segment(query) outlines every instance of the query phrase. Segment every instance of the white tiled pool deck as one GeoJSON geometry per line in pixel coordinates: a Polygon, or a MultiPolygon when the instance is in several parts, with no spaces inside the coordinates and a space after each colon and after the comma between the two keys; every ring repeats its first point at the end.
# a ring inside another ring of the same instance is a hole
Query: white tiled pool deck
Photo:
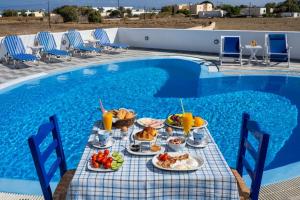
{"type": "MultiPolygon", "coordinates": [[[[207,60],[215,64],[213,71],[218,70],[222,73],[229,75],[261,74],[270,74],[274,75],[278,74],[285,75],[291,75],[300,76],[300,63],[292,62],[290,67],[288,68],[286,64],[282,64],[269,67],[262,64],[245,65],[241,67],[237,64],[225,64],[222,67],[218,66],[218,57],[214,55],[208,55],[186,52],[174,52],[154,50],[136,49],[131,49],[126,51],[117,53],[103,53],[97,56],[85,58],[73,57],[71,61],[57,62],[48,63],[40,62],[39,66],[33,65],[27,66],[22,64],[18,65],[18,69],[15,69],[13,65],[8,65],[0,63],[0,89],[20,82],[24,80],[35,78],[39,76],[82,67],[87,66],[116,61],[126,60],[139,58],[159,56],[178,56],[198,58],[207,60]]],[[[291,180],[280,183],[262,187],[260,199],[273,200],[282,200],[280,199],[293,200],[300,199],[300,178],[296,178],[291,180]]],[[[15,199],[23,199],[30,200],[43,199],[42,196],[20,195],[9,193],[0,193],[0,199],[10,200],[15,199]]],[[[246,58],[244,63],[247,63],[246,58]]]]}
{"type": "MultiPolygon", "coordinates": [[[[18,65],[19,69],[15,69],[13,65],[7,65],[0,62],[0,84],[7,83],[7,82],[22,78],[29,77],[33,78],[35,76],[45,73],[53,72],[91,65],[110,62],[114,61],[131,59],[147,57],[160,56],[178,56],[191,57],[205,59],[214,63],[218,66],[218,57],[214,55],[207,55],[195,53],[183,52],[173,52],[153,50],[136,49],[132,49],[123,52],[117,53],[102,53],[101,55],[92,57],[84,58],[73,57],[71,61],[60,62],[56,62],[48,63],[42,62],[37,66],[33,64],[33,65],[28,66],[21,64],[18,65]]],[[[262,64],[244,65],[242,67],[237,64],[228,63],[228,64],[225,63],[222,67],[218,67],[220,72],[227,74],[285,74],[300,75],[300,63],[293,62],[289,69],[286,64],[282,64],[269,67],[262,64]]],[[[245,58],[245,64],[247,61],[245,58]]]]}

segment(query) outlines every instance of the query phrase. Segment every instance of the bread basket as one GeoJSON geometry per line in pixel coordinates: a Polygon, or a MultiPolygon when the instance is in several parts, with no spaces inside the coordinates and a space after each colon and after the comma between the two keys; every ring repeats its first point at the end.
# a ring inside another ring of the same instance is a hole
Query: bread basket
{"type": "Polygon", "coordinates": [[[116,117],[113,118],[113,121],[112,126],[115,128],[119,128],[119,129],[125,126],[128,127],[132,126],[134,123],[136,118],[136,114],[134,110],[131,109],[121,108],[118,110],[126,110],[133,113],[134,117],[129,119],[119,119],[116,117]]]}

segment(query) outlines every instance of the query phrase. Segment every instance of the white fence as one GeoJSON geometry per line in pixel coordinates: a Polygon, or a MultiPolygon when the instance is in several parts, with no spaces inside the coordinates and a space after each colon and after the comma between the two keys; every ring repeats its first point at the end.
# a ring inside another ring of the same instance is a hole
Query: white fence
{"type": "MultiPolygon", "coordinates": [[[[265,34],[271,32],[261,31],[244,31],[230,30],[226,31],[216,30],[197,30],[177,29],[135,28],[119,28],[118,33],[118,40],[123,43],[129,44],[130,46],[144,48],[164,49],[169,50],[175,50],[190,51],[208,53],[213,53],[218,54],[220,50],[219,43],[215,45],[215,42],[219,41],[222,35],[237,35],[241,36],[242,44],[243,46],[250,43],[251,40],[256,40],[258,44],[264,46],[265,42],[265,34]]],[[[291,57],[294,59],[300,59],[300,32],[285,32],[288,36],[288,41],[289,45],[293,47],[291,51],[291,57]]],[[[250,55],[250,52],[244,49],[244,54],[250,55]]],[[[259,51],[258,55],[262,55],[263,51],[259,51]]]]}
{"type": "MultiPolygon", "coordinates": [[[[218,54],[220,49],[219,43],[221,35],[237,35],[241,36],[242,44],[243,46],[247,44],[252,40],[256,40],[258,44],[264,46],[265,42],[265,34],[271,32],[261,31],[242,31],[230,30],[226,31],[216,30],[199,30],[177,29],[147,28],[111,28],[106,30],[111,41],[114,41],[128,44],[132,47],[147,48],[171,50],[190,51],[197,52],[218,54]]],[[[300,32],[285,32],[288,36],[288,44],[293,47],[291,51],[291,57],[294,59],[300,59],[300,32]]],[[[28,53],[32,53],[28,46],[33,46],[35,37],[35,35],[20,35],[28,53]]],[[[68,44],[62,45],[62,41],[64,40],[64,32],[57,33],[54,33],[54,35],[58,48],[65,49],[68,44]]],[[[80,32],[84,40],[93,39],[92,30],[79,31],[80,32]]],[[[5,51],[2,45],[0,48],[0,58],[4,55],[5,51]]],[[[248,55],[251,53],[244,49],[244,54],[248,55]]],[[[259,51],[258,55],[262,55],[263,51],[259,51]]]]}

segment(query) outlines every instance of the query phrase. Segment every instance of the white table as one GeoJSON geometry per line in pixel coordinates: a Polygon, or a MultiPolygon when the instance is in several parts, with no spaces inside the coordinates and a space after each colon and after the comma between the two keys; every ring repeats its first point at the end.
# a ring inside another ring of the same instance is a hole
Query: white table
{"type": "MultiPolygon", "coordinates": [[[[211,142],[204,149],[198,148],[198,149],[187,146],[184,151],[200,156],[204,159],[204,164],[199,170],[191,172],[173,172],[161,170],[152,166],[152,156],[135,156],[128,153],[123,147],[129,145],[133,141],[116,139],[111,151],[118,151],[124,153],[124,164],[118,171],[109,173],[94,172],[87,169],[87,165],[92,154],[96,153],[98,150],[92,147],[89,143],[87,144],[74,176],[68,189],[67,200],[90,200],[107,199],[129,200],[182,199],[196,200],[200,199],[211,200],[239,200],[239,197],[236,180],[219,149],[217,145],[210,134],[208,129],[204,129],[211,142]]],[[[142,129],[135,125],[128,129],[129,139],[131,135],[142,129]]],[[[119,129],[113,129],[113,136],[120,136],[121,134],[119,129]]],[[[94,130],[102,128],[102,121],[95,124],[94,130]]],[[[183,135],[182,130],[174,130],[174,135],[183,135]]],[[[90,142],[94,140],[95,136],[95,131],[89,139],[90,142]]],[[[162,137],[157,141],[163,145],[165,141],[162,137]]],[[[166,151],[171,150],[166,145],[166,151]]]]}
{"type": "Polygon", "coordinates": [[[250,45],[245,45],[245,48],[250,50],[251,54],[250,58],[249,59],[248,64],[251,64],[249,63],[255,60],[255,62],[258,62],[258,60],[256,56],[257,52],[261,49],[262,49],[262,46],[258,45],[254,46],[250,45]]]}
{"type": "Polygon", "coordinates": [[[28,46],[28,48],[29,48],[32,50],[32,54],[38,57],[39,58],[41,58],[40,52],[42,48],[43,50],[44,46],[40,45],[37,46],[28,46]]]}
{"type": "Polygon", "coordinates": [[[84,40],[87,44],[92,45],[94,48],[99,41],[100,43],[100,40],[96,39],[87,39],[89,40],[84,40]]]}

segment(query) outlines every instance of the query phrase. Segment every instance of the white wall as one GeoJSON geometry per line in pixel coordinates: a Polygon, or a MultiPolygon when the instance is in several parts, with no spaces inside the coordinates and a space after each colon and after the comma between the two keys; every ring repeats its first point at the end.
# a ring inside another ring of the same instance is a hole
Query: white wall
{"type": "MultiPolygon", "coordinates": [[[[36,35],[34,34],[30,35],[20,35],[20,37],[26,49],[27,54],[28,53],[31,53],[31,49],[28,47],[34,45],[34,42],[36,35]]],[[[62,40],[66,39],[65,38],[64,34],[66,33],[64,32],[55,32],[57,33],[53,33],[54,38],[59,49],[66,49],[66,46],[69,44],[67,43],[66,45],[62,45],[62,40]]],[[[112,28],[108,29],[105,29],[111,41],[115,41],[118,29],[116,28],[112,28]]],[[[93,34],[91,33],[95,30],[85,30],[83,31],[78,31],[80,32],[83,39],[84,40],[93,39],[93,34]]],[[[0,58],[2,58],[5,54],[6,53],[5,49],[2,44],[0,47],[0,58]]],[[[0,42],[3,38],[5,37],[0,37],[0,42]]]]}
{"type": "MultiPolygon", "coordinates": [[[[220,49],[219,45],[214,44],[214,40],[218,39],[219,40],[222,35],[241,35],[242,44],[243,46],[250,43],[251,40],[256,40],[258,44],[264,46],[265,42],[265,37],[266,31],[235,31],[227,30],[229,31],[215,30],[198,30],[176,29],[167,29],[145,28],[119,28],[118,33],[118,38],[119,42],[128,44],[133,47],[146,48],[173,50],[191,51],[209,53],[213,53],[218,54],[220,49]],[[145,36],[149,36],[149,41],[145,40],[145,36]]],[[[291,57],[295,59],[300,59],[300,32],[286,32],[288,36],[288,44],[294,48],[291,51],[291,57]]],[[[248,50],[244,50],[244,54],[250,54],[248,50]]],[[[258,55],[262,55],[263,51],[261,50],[258,55]]]]}
{"type": "MultiPolygon", "coordinates": [[[[174,50],[191,51],[195,52],[212,53],[218,54],[220,48],[219,44],[214,44],[214,40],[220,40],[221,35],[240,35],[243,46],[250,43],[251,40],[256,40],[258,44],[263,46],[265,42],[265,37],[266,31],[239,31],[203,30],[173,29],[145,28],[111,28],[106,30],[111,41],[114,41],[128,44],[132,47],[149,48],[157,49],[174,50]],[[150,37],[148,41],[144,40],[146,36],[150,37]]],[[[300,32],[286,32],[288,35],[288,44],[293,47],[291,53],[291,57],[294,59],[300,59],[300,32]]],[[[25,47],[32,46],[34,42],[35,35],[22,35],[21,38],[25,47]]],[[[65,38],[63,36],[65,32],[52,33],[53,34],[59,49],[65,49],[65,47],[61,45],[61,41],[65,38]]],[[[80,32],[84,40],[93,38],[92,33],[93,30],[80,31],[80,32]]],[[[0,59],[5,53],[4,48],[0,46],[0,59]]],[[[31,53],[30,48],[26,48],[27,53],[31,53]]],[[[244,50],[244,54],[249,54],[250,51],[244,50]]],[[[258,55],[262,55],[263,51],[261,50],[258,55]]]]}

